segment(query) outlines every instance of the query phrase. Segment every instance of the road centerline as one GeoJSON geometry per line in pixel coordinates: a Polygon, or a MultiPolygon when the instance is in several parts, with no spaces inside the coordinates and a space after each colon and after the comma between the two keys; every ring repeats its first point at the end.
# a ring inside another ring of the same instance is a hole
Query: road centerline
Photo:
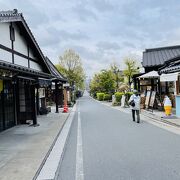
{"type": "Polygon", "coordinates": [[[82,130],[81,123],[80,112],[78,112],[78,121],[77,136],[77,144],[76,159],[76,180],[84,180],[83,162],[83,156],[82,141],[82,130]]]}

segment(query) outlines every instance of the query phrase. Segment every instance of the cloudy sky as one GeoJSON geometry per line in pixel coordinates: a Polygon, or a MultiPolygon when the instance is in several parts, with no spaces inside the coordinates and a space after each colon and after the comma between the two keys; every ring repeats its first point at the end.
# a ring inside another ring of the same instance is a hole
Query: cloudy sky
{"type": "Polygon", "coordinates": [[[165,46],[176,45],[180,45],[180,0],[0,0],[0,10],[10,10],[16,8],[23,14],[42,50],[55,64],[58,63],[59,56],[63,54],[64,50],[70,48],[74,49],[81,57],[87,75],[89,76],[101,69],[106,68],[110,63],[115,62],[119,64],[121,69],[123,69],[123,58],[129,56],[134,56],[141,62],[143,49],[165,46]]]}

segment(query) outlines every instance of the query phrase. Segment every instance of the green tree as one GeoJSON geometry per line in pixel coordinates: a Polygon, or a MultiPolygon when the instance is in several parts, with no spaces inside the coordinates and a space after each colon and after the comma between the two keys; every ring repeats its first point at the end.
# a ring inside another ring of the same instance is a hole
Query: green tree
{"type": "Polygon", "coordinates": [[[77,89],[84,89],[85,83],[84,84],[85,79],[85,75],[81,60],[80,56],[73,50],[71,49],[67,49],[62,56],[60,56],[59,60],[60,60],[58,65],[56,65],[57,69],[65,76],[67,77],[68,81],[69,82],[71,86],[75,85],[77,89]]]}
{"type": "Polygon", "coordinates": [[[95,74],[90,83],[90,87],[89,85],[90,89],[90,93],[94,96],[92,97],[95,97],[97,92],[101,92],[101,87],[99,85],[100,80],[99,75],[100,74],[95,74]]]}
{"type": "Polygon", "coordinates": [[[113,92],[115,88],[114,75],[111,70],[102,70],[99,76],[100,80],[99,84],[102,89],[102,92],[106,93],[110,93],[113,92]]]}
{"type": "Polygon", "coordinates": [[[97,92],[109,93],[110,94],[114,92],[115,87],[115,83],[112,71],[110,70],[100,70],[102,71],[97,74],[95,74],[90,84],[90,90],[91,94],[93,94],[95,96],[97,92]]]}
{"type": "Polygon", "coordinates": [[[123,73],[122,69],[121,71],[117,63],[113,62],[115,63],[111,64],[110,69],[112,72],[114,80],[116,83],[116,93],[119,89],[120,84],[124,81],[123,73]]]}
{"type": "Polygon", "coordinates": [[[128,78],[128,82],[129,88],[131,88],[132,80],[133,75],[139,73],[139,67],[137,65],[137,61],[135,59],[131,58],[127,57],[129,58],[125,58],[124,62],[125,62],[126,67],[124,71],[124,75],[128,78]]]}

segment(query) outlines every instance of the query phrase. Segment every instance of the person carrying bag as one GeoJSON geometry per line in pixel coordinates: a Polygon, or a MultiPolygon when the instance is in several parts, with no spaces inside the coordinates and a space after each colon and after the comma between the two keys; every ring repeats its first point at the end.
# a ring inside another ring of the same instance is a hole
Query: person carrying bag
{"type": "Polygon", "coordinates": [[[135,112],[137,116],[137,123],[140,123],[140,97],[137,90],[133,90],[133,94],[134,92],[133,96],[132,94],[128,102],[132,110],[132,116],[134,122],[135,120],[135,112]]]}

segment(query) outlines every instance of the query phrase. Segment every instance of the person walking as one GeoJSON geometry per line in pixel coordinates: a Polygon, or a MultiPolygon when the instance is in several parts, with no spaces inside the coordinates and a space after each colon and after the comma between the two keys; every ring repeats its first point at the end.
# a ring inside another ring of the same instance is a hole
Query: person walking
{"type": "Polygon", "coordinates": [[[133,93],[135,94],[131,95],[131,96],[128,102],[129,102],[129,104],[132,110],[132,116],[134,122],[135,120],[135,112],[137,116],[137,123],[140,123],[140,97],[137,90],[133,90],[133,93]]]}

